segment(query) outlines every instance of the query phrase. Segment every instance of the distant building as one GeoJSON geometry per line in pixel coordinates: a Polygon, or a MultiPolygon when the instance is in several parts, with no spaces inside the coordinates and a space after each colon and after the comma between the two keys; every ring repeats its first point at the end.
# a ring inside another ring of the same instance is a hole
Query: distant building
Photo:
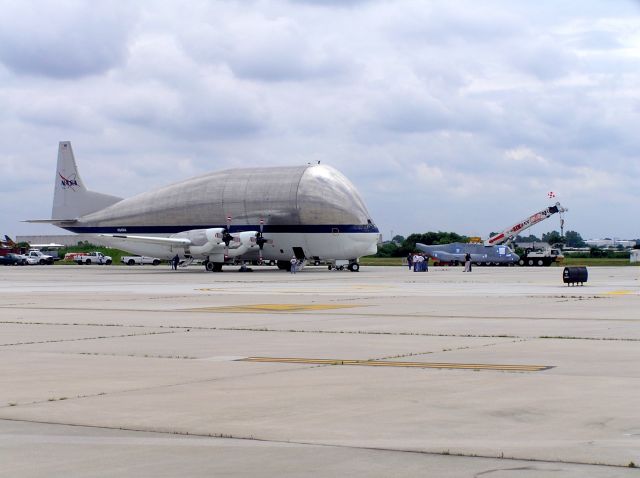
{"type": "Polygon", "coordinates": [[[616,248],[620,246],[624,248],[630,248],[635,246],[637,241],[633,240],[607,239],[589,239],[584,242],[590,247],[607,248],[616,248]]]}
{"type": "Polygon", "coordinates": [[[97,235],[83,234],[66,234],[62,235],[31,235],[17,236],[15,240],[16,243],[25,242],[31,244],[48,244],[52,243],[61,244],[65,246],[76,246],[80,242],[88,242],[95,245],[106,246],[108,245],[106,243],[102,243],[97,235]]]}

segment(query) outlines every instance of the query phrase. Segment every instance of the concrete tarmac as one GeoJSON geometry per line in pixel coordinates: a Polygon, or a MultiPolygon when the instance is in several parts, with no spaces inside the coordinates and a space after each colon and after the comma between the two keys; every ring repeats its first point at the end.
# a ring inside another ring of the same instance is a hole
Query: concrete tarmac
{"type": "Polygon", "coordinates": [[[269,267],[254,267],[254,273],[237,273],[233,267],[220,274],[204,272],[199,266],[172,271],[167,267],[63,266],[2,267],[0,282],[0,476],[275,476],[610,477],[639,476],[640,454],[640,267],[590,267],[589,282],[582,287],[565,287],[560,268],[475,268],[469,275],[460,268],[431,268],[427,274],[396,267],[363,267],[359,273],[330,271],[312,266],[295,275],[269,267]]]}

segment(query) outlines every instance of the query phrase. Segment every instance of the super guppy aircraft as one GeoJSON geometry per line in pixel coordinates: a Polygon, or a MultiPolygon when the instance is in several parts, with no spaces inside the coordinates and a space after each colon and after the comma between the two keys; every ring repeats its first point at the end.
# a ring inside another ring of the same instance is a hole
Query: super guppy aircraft
{"type": "Polygon", "coordinates": [[[169,259],[177,255],[186,260],[203,259],[207,271],[220,271],[223,265],[238,257],[244,260],[263,259],[276,261],[284,269],[291,258],[333,261],[349,260],[348,270],[359,271],[358,257],[376,253],[379,232],[358,192],[348,179],[332,167],[318,164],[297,166],[233,169],[206,174],[125,199],[88,190],[80,177],[70,142],[59,142],[52,219],[28,221],[50,223],[72,232],[100,235],[101,241],[133,253],[169,259]]]}

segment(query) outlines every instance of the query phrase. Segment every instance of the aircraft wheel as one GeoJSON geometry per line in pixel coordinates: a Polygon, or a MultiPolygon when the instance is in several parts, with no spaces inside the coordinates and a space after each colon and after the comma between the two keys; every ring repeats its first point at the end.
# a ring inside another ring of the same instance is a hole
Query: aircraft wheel
{"type": "Polygon", "coordinates": [[[358,263],[352,263],[354,264],[350,264],[348,267],[351,272],[359,272],[359,269],[360,267],[358,263]]]}
{"type": "Polygon", "coordinates": [[[333,268],[334,267],[330,264],[328,264],[328,270],[332,270],[333,268]]]}
{"type": "Polygon", "coordinates": [[[339,270],[342,271],[344,270],[344,266],[340,266],[336,268],[339,270]]]}

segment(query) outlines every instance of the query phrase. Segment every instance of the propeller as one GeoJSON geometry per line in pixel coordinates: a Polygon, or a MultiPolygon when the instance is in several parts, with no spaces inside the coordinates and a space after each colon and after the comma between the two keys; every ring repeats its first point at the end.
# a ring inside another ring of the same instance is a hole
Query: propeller
{"type": "Polygon", "coordinates": [[[226,220],[227,218],[227,225],[223,233],[222,238],[223,241],[225,245],[225,260],[227,259],[230,242],[234,240],[233,236],[230,233],[230,226],[232,219],[231,215],[227,215],[226,220]]]}
{"type": "Polygon", "coordinates": [[[256,244],[258,245],[259,249],[259,263],[262,263],[263,261],[262,253],[264,245],[268,242],[268,240],[264,238],[263,233],[264,223],[264,219],[260,217],[260,227],[259,232],[256,233],[256,244]]]}

